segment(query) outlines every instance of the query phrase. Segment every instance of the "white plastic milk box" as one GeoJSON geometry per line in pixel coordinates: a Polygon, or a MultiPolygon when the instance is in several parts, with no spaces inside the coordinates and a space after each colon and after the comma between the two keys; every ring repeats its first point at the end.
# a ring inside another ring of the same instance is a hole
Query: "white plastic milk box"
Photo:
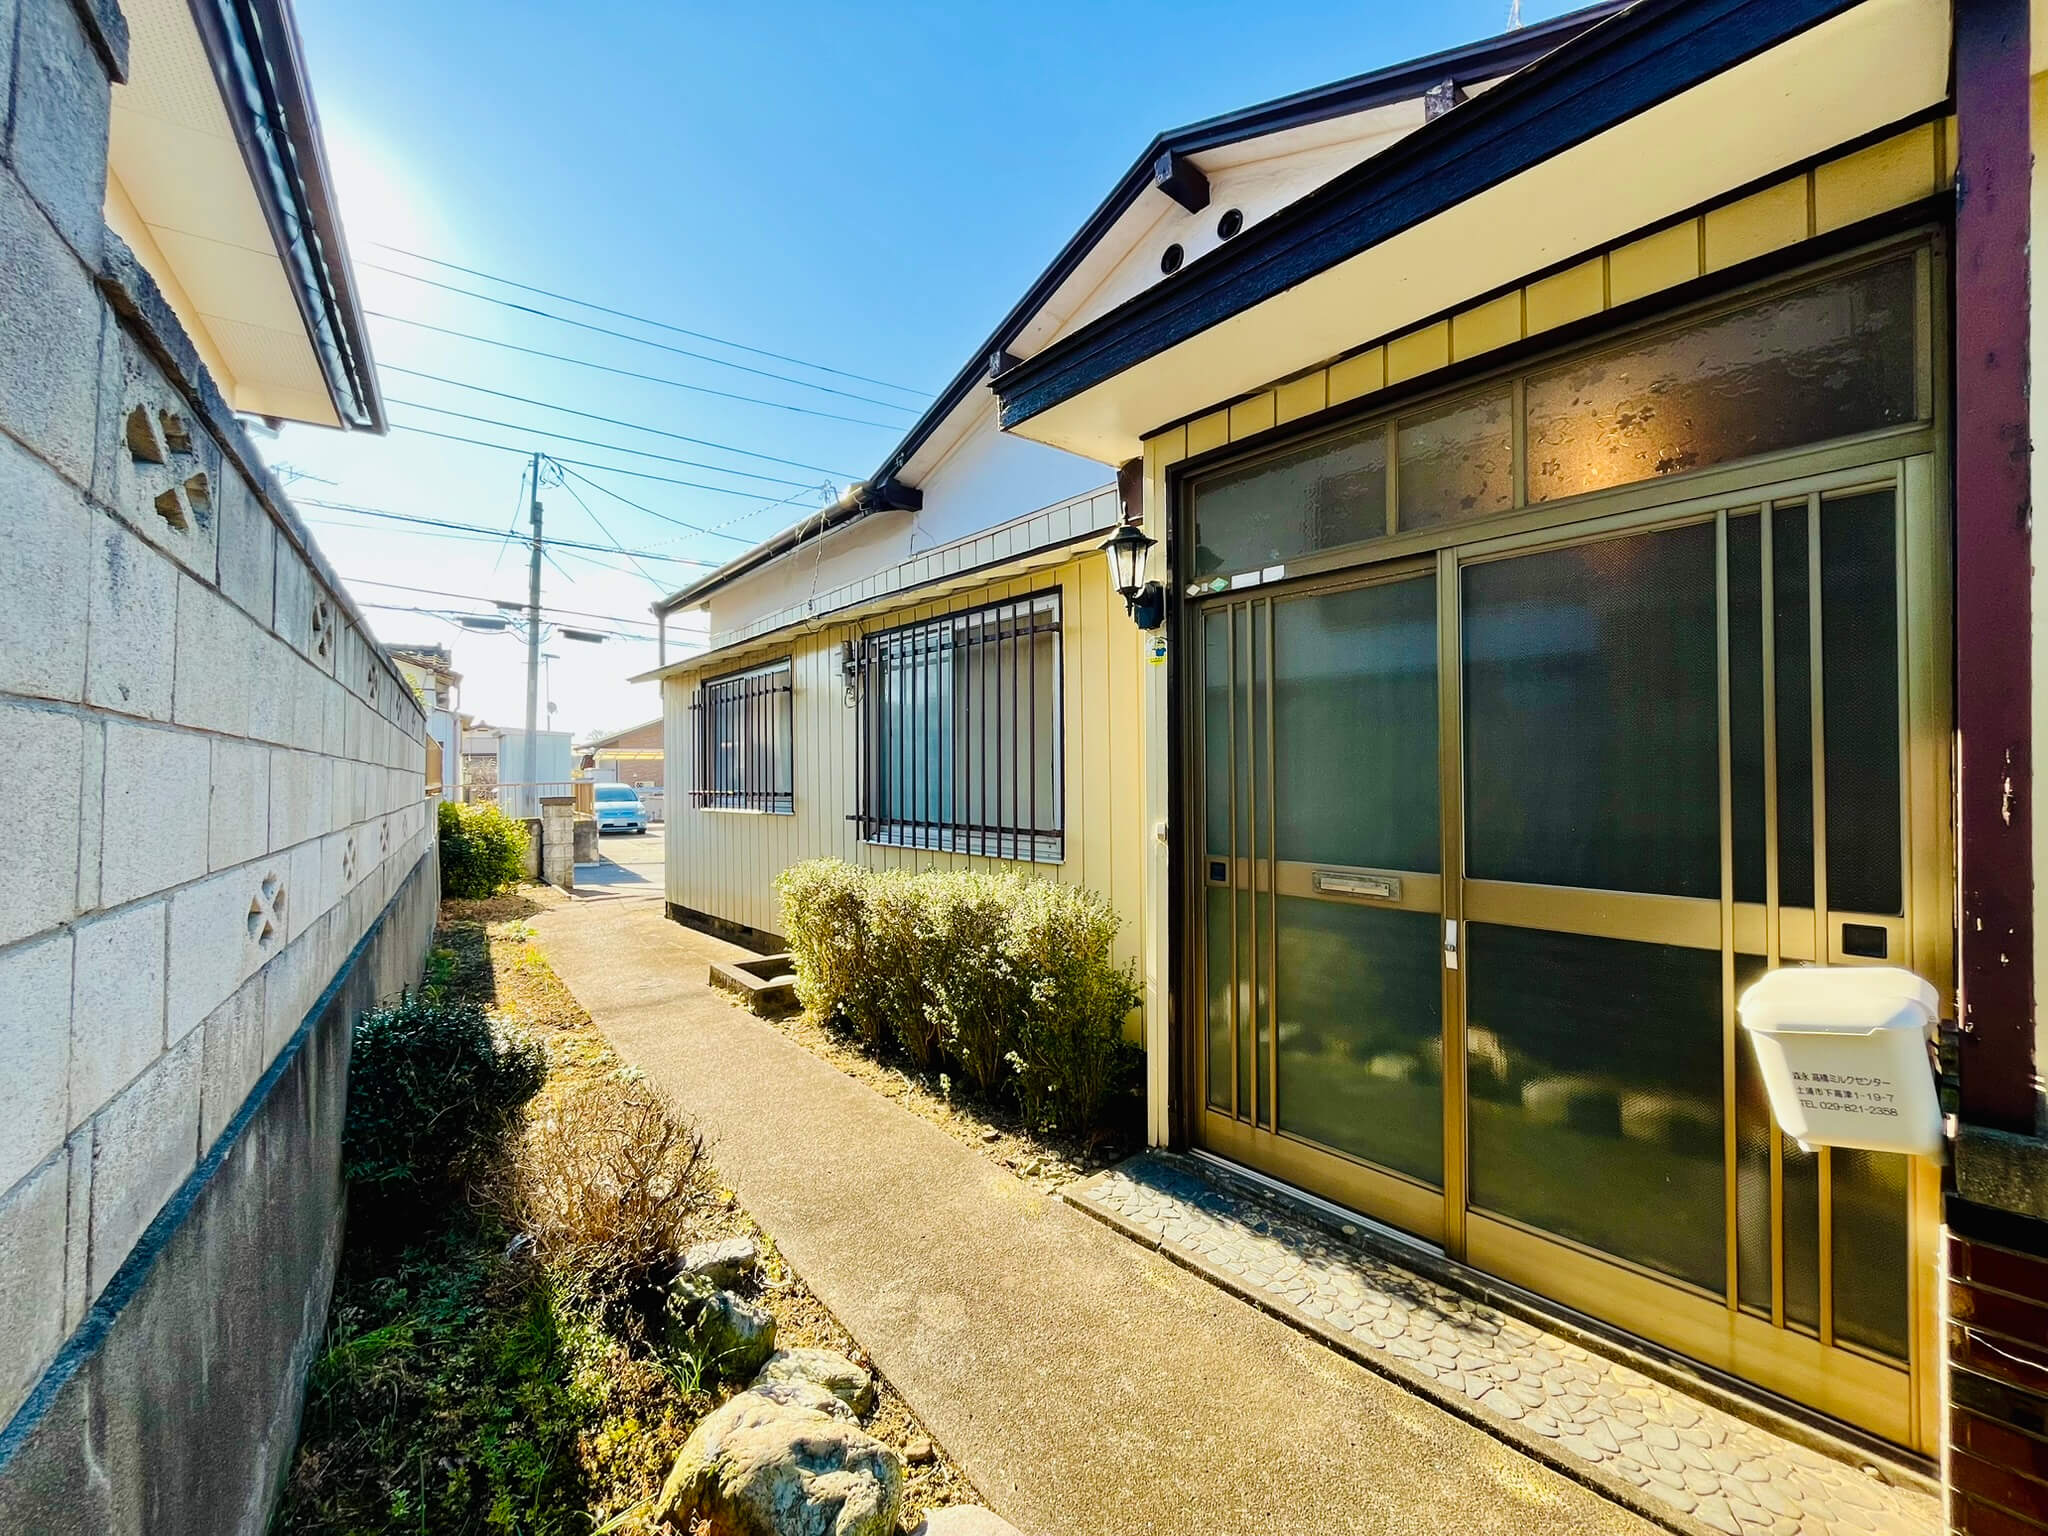
{"type": "Polygon", "coordinates": [[[1739,1017],[1751,1040],[1774,1113],[1782,1129],[1805,1147],[1822,1145],[1933,1156],[1942,1149],[1943,1121],[1929,1049],[1938,1016],[1939,997],[1932,985],[1911,972],[1895,967],[1807,966],[1771,971],[1750,987],[1738,1002],[1739,1017]]]}

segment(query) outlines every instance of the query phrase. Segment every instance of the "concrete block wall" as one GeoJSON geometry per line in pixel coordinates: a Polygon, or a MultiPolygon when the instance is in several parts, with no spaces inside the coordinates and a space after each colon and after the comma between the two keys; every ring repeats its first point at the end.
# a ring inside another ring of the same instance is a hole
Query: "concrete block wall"
{"type": "Polygon", "coordinates": [[[0,1272],[0,1426],[8,1425],[164,1207],[200,1166],[370,926],[432,846],[424,796],[425,718],[244,437],[149,277],[101,223],[109,80],[124,47],[119,12],[97,0],[0,0],[0,523],[0,765],[10,792],[0,834],[0,1272]]]}

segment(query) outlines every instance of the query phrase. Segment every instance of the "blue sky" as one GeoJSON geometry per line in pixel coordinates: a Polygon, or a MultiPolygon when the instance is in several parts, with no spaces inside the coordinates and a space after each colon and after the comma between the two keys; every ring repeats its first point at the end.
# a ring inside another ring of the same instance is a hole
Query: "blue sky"
{"type": "MultiPolygon", "coordinates": [[[[299,0],[299,21],[361,287],[370,309],[701,387],[694,391],[537,358],[381,318],[369,322],[387,396],[394,421],[725,487],[722,493],[586,470],[637,508],[578,481],[543,492],[550,535],[717,563],[819,504],[823,484],[867,475],[913,420],[922,397],[595,315],[396,254],[393,245],[925,393],[949,379],[1157,130],[1502,31],[1507,0],[1286,5],[653,5],[299,0]],[[408,280],[380,265],[522,301],[661,342],[870,398],[858,401],[550,322],[408,280]],[[563,415],[417,377],[423,372],[815,466],[798,469],[563,415]],[[709,472],[429,413],[420,404],[595,438],[772,478],[709,472]],[[708,388],[881,423],[870,427],[714,396],[708,388]],[[656,514],[718,531],[691,534],[656,514]]],[[[407,590],[523,597],[524,552],[480,539],[440,538],[307,503],[322,500],[508,528],[525,466],[519,456],[396,430],[384,440],[289,427],[263,451],[285,470],[321,544],[361,601],[441,609],[483,606],[407,590]]],[[[616,639],[599,646],[553,641],[554,724],[584,734],[658,714],[653,688],[623,681],[652,663],[652,643],[616,639]]],[[[453,643],[469,710],[514,725],[523,709],[523,651],[514,639],[464,633],[427,614],[369,610],[381,639],[453,643]]],[[[696,568],[563,553],[544,572],[544,601],[643,629],[648,600],[696,568]]],[[[1528,0],[1531,22],[1568,7],[1528,0]]]]}

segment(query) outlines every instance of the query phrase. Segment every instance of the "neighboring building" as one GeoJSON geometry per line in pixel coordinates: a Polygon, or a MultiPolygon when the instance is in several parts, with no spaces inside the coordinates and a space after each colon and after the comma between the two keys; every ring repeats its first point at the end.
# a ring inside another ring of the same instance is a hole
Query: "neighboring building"
{"type": "Polygon", "coordinates": [[[548,795],[570,795],[574,760],[569,732],[536,731],[530,757],[525,731],[503,729],[475,721],[462,726],[460,738],[466,798],[494,800],[510,814],[522,816],[538,815],[537,800],[548,795]]]}
{"type": "MultiPolygon", "coordinates": [[[[2026,393],[2032,271],[2047,253],[2031,159],[2048,113],[2022,0],[1648,0],[1576,16],[1469,51],[1267,105],[1159,141],[985,348],[1006,436],[1116,466],[1166,587],[1157,637],[1130,628],[1094,556],[1047,527],[979,543],[972,496],[934,559],[907,561],[883,530],[935,487],[896,460],[846,503],[661,605],[709,608],[712,652],[662,669],[670,752],[692,759],[694,812],[669,819],[669,899],[675,910],[771,930],[773,870],[815,851],[918,865],[965,848],[1034,858],[1110,893],[1138,930],[1151,1139],[1215,1154],[1406,1231],[1472,1267],[1945,1466],[1957,1530],[2046,1530],[2048,1169],[2036,1042],[2031,725],[2048,693],[2034,675],[2029,442],[2045,429],[2026,393]],[[1740,988],[1771,965],[1899,963],[1932,980],[1962,1021],[1955,1164],[1803,1147],[1776,1132],[1734,1014],[1740,988]],[[1013,709],[966,658],[1036,651],[1064,663],[1013,709]],[[1029,785],[1053,789],[1057,826],[1019,811],[1029,785]]],[[[979,376],[962,375],[936,413],[982,401],[979,376]]]]}
{"type": "Polygon", "coordinates": [[[637,790],[651,820],[662,820],[665,814],[665,761],[663,720],[658,718],[637,726],[597,738],[574,750],[579,774],[586,774],[596,781],[628,784],[637,790]]]}
{"type": "Polygon", "coordinates": [[[663,721],[658,718],[637,726],[590,740],[575,749],[578,766],[598,781],[624,783],[640,789],[662,790],[664,783],[663,721]]]}
{"type": "Polygon", "coordinates": [[[0,753],[17,806],[0,837],[0,1450],[0,1530],[25,1533],[260,1532],[290,1462],[305,1370],[319,1347],[342,1226],[341,1139],[351,1024],[360,1007],[418,977],[439,890],[423,787],[424,713],[236,422],[235,411],[378,432],[383,418],[288,8],[276,1],[94,0],[0,0],[0,395],[0,753]]]}
{"type": "Polygon", "coordinates": [[[390,646],[387,651],[423,706],[427,718],[426,785],[429,798],[462,799],[461,756],[458,748],[459,690],[461,675],[452,669],[452,654],[444,645],[390,646]]]}

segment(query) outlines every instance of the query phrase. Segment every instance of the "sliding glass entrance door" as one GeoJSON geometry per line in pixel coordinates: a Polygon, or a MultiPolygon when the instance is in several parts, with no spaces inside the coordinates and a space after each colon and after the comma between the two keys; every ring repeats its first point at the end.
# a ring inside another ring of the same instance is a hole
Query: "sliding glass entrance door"
{"type": "Polygon", "coordinates": [[[1205,1138],[1211,1145],[1314,1184],[1414,1230],[1440,1235],[1445,1150],[1438,651],[1435,575],[1429,570],[1369,582],[1211,606],[1202,615],[1202,909],[1206,1015],[1205,1138]]]}
{"type": "Polygon", "coordinates": [[[1732,498],[1635,509],[1203,604],[1196,617],[1200,857],[1193,953],[1202,984],[1201,1143],[1429,1240],[1481,1268],[1895,1439],[1913,1444],[1926,1421],[1908,1367],[1929,1357],[1931,1171],[1895,1156],[1801,1151],[1773,1126],[1734,1007],[1742,989],[1770,966],[1807,961],[1905,964],[1948,984],[1941,563],[1929,460],[1913,459],[1753,487],[1732,498]]]}

